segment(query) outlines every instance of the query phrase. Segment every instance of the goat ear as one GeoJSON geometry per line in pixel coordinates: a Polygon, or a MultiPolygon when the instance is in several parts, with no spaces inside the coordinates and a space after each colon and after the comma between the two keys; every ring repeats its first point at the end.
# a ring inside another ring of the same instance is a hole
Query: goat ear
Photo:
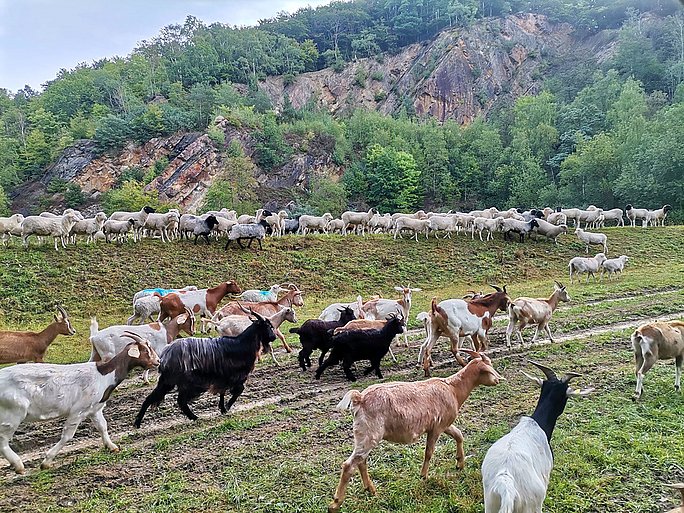
{"type": "Polygon", "coordinates": [[[579,390],[575,390],[570,387],[569,386],[566,393],[567,397],[583,397],[591,394],[595,392],[595,388],[592,387],[586,388],[580,391],[579,390]]]}
{"type": "Polygon", "coordinates": [[[395,286],[394,289],[396,291],[403,292],[404,288],[403,287],[395,286]]]}
{"type": "Polygon", "coordinates": [[[410,290],[413,292],[419,292],[423,290],[420,288],[411,288],[410,290]]]}
{"type": "Polygon", "coordinates": [[[187,317],[188,319],[187,313],[185,314],[183,314],[177,317],[176,322],[180,325],[187,321],[187,317]]]}
{"type": "Polygon", "coordinates": [[[541,388],[543,384],[543,380],[540,378],[532,376],[523,371],[520,371],[522,374],[530,380],[537,384],[541,388]]]}
{"type": "Polygon", "coordinates": [[[137,344],[133,345],[131,345],[127,352],[128,356],[132,357],[133,358],[139,358],[141,354],[137,344]]]}

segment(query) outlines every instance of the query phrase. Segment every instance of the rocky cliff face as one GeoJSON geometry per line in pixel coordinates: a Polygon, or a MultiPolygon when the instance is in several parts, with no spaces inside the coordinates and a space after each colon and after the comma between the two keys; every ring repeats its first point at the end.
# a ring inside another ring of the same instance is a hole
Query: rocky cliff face
{"type": "MultiPolygon", "coordinates": [[[[350,63],[339,73],[329,69],[303,74],[287,85],[282,77],[269,77],[259,85],[277,109],[282,108],[286,95],[296,109],[313,102],[335,114],[342,114],[360,108],[391,114],[408,106],[419,116],[468,123],[480,115],[485,115],[499,102],[538,92],[547,55],[560,55],[580,51],[593,55],[600,61],[608,59],[614,50],[615,34],[602,33],[586,40],[577,39],[570,24],[553,25],[542,15],[520,14],[498,19],[485,20],[466,29],[446,30],[430,42],[412,45],[395,55],[386,55],[379,59],[363,59],[350,63]]],[[[217,176],[231,171],[224,169],[220,151],[205,133],[179,133],[170,137],[153,139],[142,145],[130,145],[116,155],[98,155],[93,141],[80,141],[65,150],[59,160],[37,181],[25,185],[14,194],[14,209],[23,212],[37,209],[31,202],[42,194],[52,179],[57,178],[77,183],[96,209],[99,194],[112,188],[126,168],[138,167],[147,172],[161,158],[169,159],[168,167],[147,187],[158,190],[161,200],[173,201],[187,211],[194,211],[201,205],[208,187],[217,176]]],[[[267,172],[257,169],[257,181],[260,185],[262,201],[288,196],[293,188],[305,189],[311,176],[317,174],[340,176],[343,170],[332,162],[333,149],[324,141],[315,141],[304,150],[297,147],[297,141],[288,141],[296,150],[284,167],[267,172]]],[[[249,129],[236,129],[220,117],[215,123],[224,131],[226,145],[237,140],[248,157],[254,153],[254,143],[249,129]]]]}

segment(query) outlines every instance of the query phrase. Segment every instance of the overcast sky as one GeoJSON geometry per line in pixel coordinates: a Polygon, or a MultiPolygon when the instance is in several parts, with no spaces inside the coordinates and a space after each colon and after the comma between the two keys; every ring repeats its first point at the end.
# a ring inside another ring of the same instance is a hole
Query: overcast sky
{"type": "Polygon", "coordinates": [[[327,3],[331,0],[95,0],[0,0],[0,87],[15,91],[27,84],[37,90],[45,81],[53,79],[61,68],[71,69],[78,64],[116,55],[124,56],[130,53],[139,41],[155,36],[163,26],[183,22],[187,15],[192,15],[207,23],[218,22],[234,25],[253,25],[259,19],[270,17],[280,11],[292,12],[307,5],[316,6],[327,3]]]}

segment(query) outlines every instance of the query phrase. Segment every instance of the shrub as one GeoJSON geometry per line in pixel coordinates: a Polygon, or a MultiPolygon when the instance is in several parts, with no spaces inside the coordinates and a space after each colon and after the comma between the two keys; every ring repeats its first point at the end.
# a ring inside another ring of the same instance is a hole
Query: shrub
{"type": "Polygon", "coordinates": [[[377,103],[378,102],[385,100],[387,97],[387,92],[382,89],[379,89],[374,92],[374,99],[377,103]]]}
{"type": "Polygon", "coordinates": [[[371,79],[375,81],[381,81],[384,79],[384,75],[380,70],[376,70],[371,73],[371,79]]]}
{"type": "Polygon", "coordinates": [[[64,194],[64,198],[66,207],[71,208],[75,208],[79,207],[85,203],[85,197],[79,185],[74,183],[69,183],[64,194]]]}
{"type": "Polygon", "coordinates": [[[355,74],[354,83],[358,86],[362,88],[366,88],[367,72],[362,66],[357,69],[357,70],[355,74]]]}
{"type": "Polygon", "coordinates": [[[283,83],[286,87],[295,83],[296,81],[296,77],[295,75],[291,73],[286,73],[288,74],[283,75],[283,83]]]}
{"type": "Polygon", "coordinates": [[[344,187],[341,183],[335,182],[328,177],[315,177],[310,181],[309,188],[311,192],[306,203],[307,208],[317,215],[321,215],[326,212],[330,212],[335,216],[341,215],[346,209],[348,201],[348,197],[344,187]]]}
{"type": "Polygon", "coordinates": [[[102,205],[107,213],[121,210],[126,211],[138,211],[148,204],[159,212],[167,211],[172,205],[162,203],[159,199],[156,191],[144,191],[144,186],[142,182],[134,180],[129,180],[123,183],[121,187],[112,189],[102,195],[102,205]]]}

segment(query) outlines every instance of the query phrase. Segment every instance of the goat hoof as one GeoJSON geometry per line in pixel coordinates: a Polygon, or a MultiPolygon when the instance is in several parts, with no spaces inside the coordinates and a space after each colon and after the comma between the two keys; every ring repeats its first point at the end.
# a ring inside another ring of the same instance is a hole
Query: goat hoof
{"type": "Polygon", "coordinates": [[[340,509],[341,505],[335,501],[328,506],[328,513],[338,513],[340,509]]]}
{"type": "MultiPolygon", "coordinates": [[[[42,470],[46,470],[52,468],[53,466],[53,462],[43,461],[40,466],[40,467],[42,470]]],[[[19,473],[23,473],[23,471],[19,473]]]]}

